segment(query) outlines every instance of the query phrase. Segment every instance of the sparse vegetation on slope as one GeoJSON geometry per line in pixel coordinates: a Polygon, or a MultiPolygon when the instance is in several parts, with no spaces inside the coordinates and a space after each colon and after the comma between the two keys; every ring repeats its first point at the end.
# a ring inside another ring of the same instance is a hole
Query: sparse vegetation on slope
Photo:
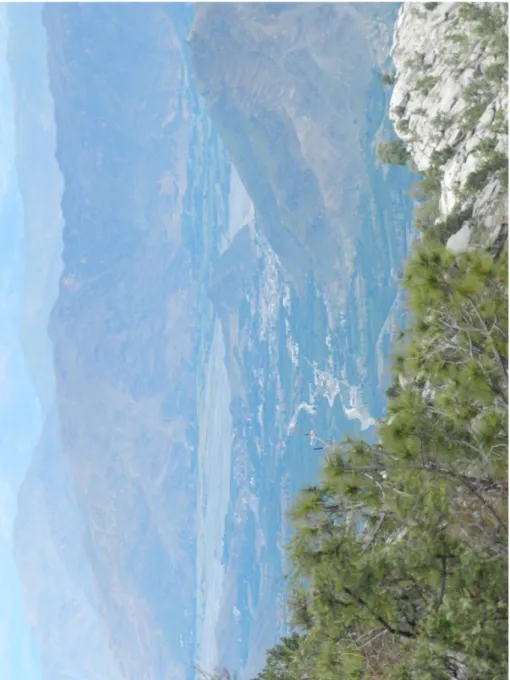
{"type": "Polygon", "coordinates": [[[400,165],[406,165],[409,159],[409,153],[406,148],[404,143],[399,138],[388,142],[381,143],[378,148],[378,154],[381,162],[389,164],[400,165]]]}
{"type": "MultiPolygon", "coordinates": [[[[446,223],[458,223],[458,231],[466,224],[465,244],[485,246],[494,240],[503,216],[508,184],[507,123],[508,43],[508,6],[504,3],[483,4],[465,3],[454,6],[441,3],[428,12],[405,11],[398,31],[405,31],[406,39],[396,43],[394,54],[396,81],[390,112],[396,131],[405,143],[402,153],[409,152],[409,166],[424,177],[414,196],[418,200],[416,220],[418,228],[427,236],[441,233],[445,243],[455,232],[440,227],[446,223]],[[492,220],[485,219],[492,211],[492,220]],[[407,48],[411,43],[416,49],[407,48]]],[[[389,162],[388,153],[383,143],[379,155],[382,162],[389,162]]]]}

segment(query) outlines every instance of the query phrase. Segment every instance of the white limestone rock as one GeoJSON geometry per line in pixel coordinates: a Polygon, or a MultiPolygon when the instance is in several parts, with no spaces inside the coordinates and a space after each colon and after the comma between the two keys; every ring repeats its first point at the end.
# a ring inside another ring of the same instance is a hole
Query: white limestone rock
{"type": "MultiPolygon", "coordinates": [[[[424,5],[408,3],[401,8],[395,27],[392,54],[396,79],[390,106],[390,117],[400,138],[404,140],[418,171],[425,172],[430,166],[434,152],[451,149],[453,155],[443,166],[439,204],[440,222],[455,210],[473,207],[472,218],[447,242],[447,247],[458,253],[464,248],[486,246],[494,242],[507,215],[508,191],[497,170],[486,179],[487,183],[471,197],[462,193],[470,174],[483,167],[484,159],[479,146],[488,140],[494,140],[496,152],[508,154],[508,100],[507,83],[484,77],[486,69],[503,60],[491,43],[492,35],[480,35],[476,23],[468,21],[459,11],[460,3],[439,3],[433,10],[427,10],[424,5]],[[480,81],[487,90],[485,105],[470,125],[466,124],[462,115],[483,98],[465,91],[480,81]]],[[[509,12],[505,3],[490,4],[491,11],[499,12],[503,19],[509,12]]]]}
{"type": "Polygon", "coordinates": [[[458,254],[468,251],[472,233],[472,228],[469,223],[465,223],[460,230],[451,236],[448,240],[446,246],[448,250],[454,254],[458,254]]]}

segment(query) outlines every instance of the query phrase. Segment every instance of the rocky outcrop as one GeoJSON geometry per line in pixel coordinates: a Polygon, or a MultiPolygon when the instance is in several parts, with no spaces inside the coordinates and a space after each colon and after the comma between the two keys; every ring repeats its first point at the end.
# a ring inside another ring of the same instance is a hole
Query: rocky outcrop
{"type": "Polygon", "coordinates": [[[506,233],[508,194],[508,36],[507,27],[508,7],[506,3],[483,4],[427,3],[423,5],[406,4],[401,8],[395,28],[392,52],[396,79],[390,107],[390,117],[400,138],[404,141],[419,172],[427,174],[437,186],[438,213],[436,223],[449,222],[450,227],[445,236],[449,250],[459,253],[469,247],[492,245],[506,233]]]}

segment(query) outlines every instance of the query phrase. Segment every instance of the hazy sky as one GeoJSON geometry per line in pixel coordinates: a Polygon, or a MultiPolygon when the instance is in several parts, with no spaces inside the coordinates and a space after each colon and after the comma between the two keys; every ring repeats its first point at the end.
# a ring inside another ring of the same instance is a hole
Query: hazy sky
{"type": "MultiPolygon", "coordinates": [[[[20,330],[23,313],[26,272],[24,226],[24,212],[15,164],[16,158],[16,133],[11,74],[7,56],[10,22],[15,8],[0,4],[0,277],[0,584],[0,612],[0,678],[34,680],[42,677],[39,650],[26,620],[22,589],[13,556],[12,537],[18,491],[41,431],[41,418],[39,400],[28,370],[20,339],[20,330]]],[[[32,30],[30,37],[43,63],[46,49],[44,31],[41,20],[41,4],[32,4],[23,10],[25,16],[32,16],[27,29],[39,26],[39,30],[32,30]]]]}

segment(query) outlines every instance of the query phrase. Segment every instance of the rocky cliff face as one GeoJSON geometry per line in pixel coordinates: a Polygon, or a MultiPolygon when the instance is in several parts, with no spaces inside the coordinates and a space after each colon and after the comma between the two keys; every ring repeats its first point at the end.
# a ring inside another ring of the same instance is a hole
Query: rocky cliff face
{"type": "Polygon", "coordinates": [[[433,198],[439,205],[436,223],[448,222],[447,243],[449,250],[460,252],[469,247],[492,245],[506,233],[508,194],[508,28],[508,7],[506,3],[483,4],[440,3],[426,3],[422,5],[407,4],[402,7],[395,27],[392,53],[396,79],[390,107],[390,117],[419,171],[428,174],[437,193],[433,198]]]}

